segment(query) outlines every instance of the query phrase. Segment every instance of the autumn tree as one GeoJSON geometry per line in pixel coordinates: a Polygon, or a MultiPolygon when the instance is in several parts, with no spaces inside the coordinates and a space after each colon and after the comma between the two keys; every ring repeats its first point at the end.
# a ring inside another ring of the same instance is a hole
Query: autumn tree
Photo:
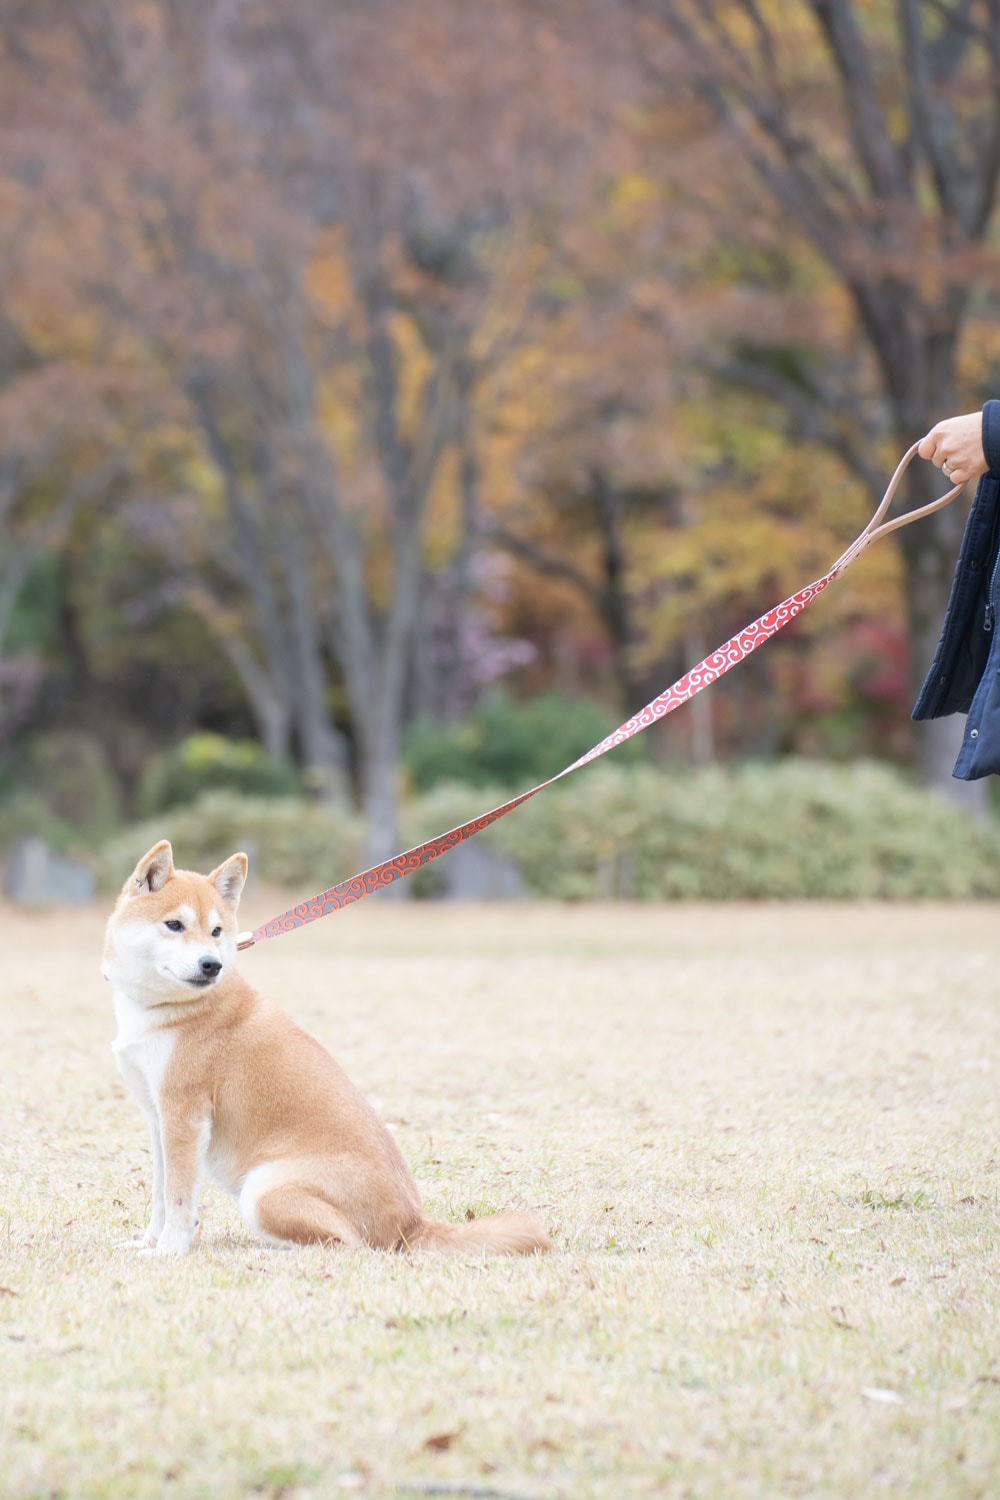
{"type": "Polygon", "coordinates": [[[0,742],[6,749],[44,675],[37,653],[12,651],[9,637],[19,602],[45,560],[60,551],[79,516],[105,508],[116,494],[131,457],[131,442],[144,428],[138,384],[126,373],[99,363],[107,328],[103,320],[84,317],[69,288],[70,253],[52,230],[52,209],[66,182],[46,173],[39,133],[51,127],[56,110],[40,89],[41,60],[23,49],[26,7],[8,6],[0,52],[0,87],[5,103],[5,128],[0,134],[0,742]]]}
{"type": "Polygon", "coordinates": [[[174,442],[173,482],[144,523],[156,527],[188,603],[212,632],[241,680],[265,744],[282,752],[293,738],[304,762],[321,770],[343,759],[331,705],[337,692],[354,747],[374,857],[395,847],[395,776],[403,724],[412,708],[422,619],[435,574],[452,553],[458,602],[471,585],[476,503],[475,398],[481,373],[510,342],[501,281],[506,251],[532,213],[552,213],[576,172],[588,170],[588,140],[579,133],[578,45],[571,28],[518,3],[472,18],[450,0],[415,9],[391,0],[360,10],[333,10],[312,0],[287,5],[85,0],[70,10],[9,3],[12,63],[27,77],[47,74],[51,93],[28,112],[41,171],[68,188],[46,199],[49,233],[56,239],[70,228],[88,252],[66,277],[86,312],[110,327],[104,361],[141,371],[157,390],[161,421],[174,442]]]}
{"type": "MultiPolygon", "coordinates": [[[[717,228],[716,246],[735,246],[753,280],[770,292],[770,310],[730,339],[719,372],[781,404],[793,432],[810,435],[839,453],[874,495],[881,492],[885,468],[939,419],[989,396],[962,367],[962,338],[996,261],[991,241],[1000,172],[1000,4],[995,0],[947,0],[932,7],[906,0],[891,9],[863,7],[852,0],[801,0],[778,9],[748,0],[633,0],[665,116],[675,120],[693,92],[704,108],[682,122],[689,157],[716,162],[726,202],[702,174],[685,207],[717,228]],[[818,258],[849,315],[831,337],[814,292],[811,325],[791,334],[782,297],[796,245],[818,258]],[[726,158],[746,164],[746,177],[724,170],[726,158]]],[[[962,515],[953,508],[901,534],[915,679],[929,662],[943,613],[962,515]]],[[[921,732],[918,757],[929,780],[948,781],[955,733],[946,720],[921,732]]],[[[918,464],[907,481],[914,505],[930,498],[941,480],[918,464]]],[[[685,164],[662,158],[663,178],[684,180],[685,164]]]]}
{"type": "Polygon", "coordinates": [[[307,257],[287,273],[270,346],[280,352],[285,472],[305,507],[330,586],[326,638],[340,668],[348,701],[373,858],[395,847],[396,768],[419,674],[421,635],[434,578],[428,529],[453,537],[456,616],[469,587],[476,518],[475,397],[483,373],[509,346],[517,319],[505,311],[501,277],[505,255],[544,196],[548,212],[587,156],[569,100],[579,88],[573,32],[516,3],[474,18],[448,0],[419,8],[387,3],[331,20],[312,0],[277,13],[267,6],[245,6],[230,36],[249,79],[242,99],[233,103],[241,131],[264,119],[270,133],[261,147],[262,169],[302,227],[307,257]]]}
{"type": "Polygon", "coordinates": [[[278,17],[267,7],[247,7],[231,39],[249,68],[243,122],[267,118],[275,146],[263,156],[267,176],[292,186],[285,198],[307,235],[307,255],[287,276],[272,337],[281,364],[285,470],[300,497],[330,585],[325,621],[328,644],[340,668],[349,705],[372,859],[390,853],[396,844],[396,776],[428,581],[428,526],[439,494],[445,457],[458,452],[464,497],[458,551],[469,548],[469,427],[480,353],[473,347],[488,304],[494,259],[490,239],[507,231],[504,184],[497,180],[486,195],[475,190],[469,132],[483,149],[489,122],[469,113],[461,84],[470,46],[483,46],[449,6],[426,6],[419,15],[390,4],[331,23],[311,4],[299,4],[278,17]],[[447,156],[442,148],[448,130],[454,136],[447,156]],[[455,87],[441,89],[444,70],[455,87]]]}
{"type": "MultiPolygon", "coordinates": [[[[86,574],[108,532],[64,522],[86,504],[115,506],[124,550],[92,576],[126,579],[147,597],[86,604],[141,619],[164,653],[197,635],[228,666],[218,694],[275,754],[294,754],[328,788],[344,787],[348,763],[368,816],[373,858],[395,849],[396,771],[404,729],[414,713],[460,714],[496,652],[477,624],[487,617],[537,648],[527,687],[559,682],[633,707],[755,610],[829,561],[860,518],[862,490],[878,490],[891,450],[971,390],[986,361],[968,291],[988,259],[989,194],[991,92],[970,86],[992,66],[984,0],[879,25],[847,6],[797,0],[776,18],[745,3],[688,6],[684,0],[516,0],[474,9],[455,0],[375,0],[361,7],[274,0],[1,0],[0,77],[8,110],[0,143],[4,291],[0,314],[0,499],[9,547],[0,559],[0,610],[21,590],[31,556],[72,534],[71,564],[86,574]],[[912,56],[934,84],[916,100],[900,60],[912,56]],[[780,210],[761,211],[763,181],[780,210]]],[[[807,663],[823,653],[806,624],[683,715],[694,753],[793,746],[807,663]]],[[[954,517],[906,535],[910,603],[924,640],[935,630],[953,546],[954,517]]],[[[861,617],[897,614],[891,565],[859,568],[874,594],[846,581],[824,613],[834,657],[861,617]]],[[[112,672],[130,632],[91,632],[112,672]]]]}

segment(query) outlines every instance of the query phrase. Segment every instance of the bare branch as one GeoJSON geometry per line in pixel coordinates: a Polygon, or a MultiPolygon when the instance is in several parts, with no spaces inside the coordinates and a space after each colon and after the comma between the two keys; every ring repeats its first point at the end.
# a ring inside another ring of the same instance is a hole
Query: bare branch
{"type": "Polygon", "coordinates": [[[923,35],[919,9],[914,0],[898,0],[908,102],[914,140],[929,162],[939,202],[944,210],[957,217],[960,209],[960,185],[956,162],[949,148],[948,134],[942,116],[944,107],[940,99],[935,97],[932,69],[923,35]]]}
{"type": "Polygon", "coordinates": [[[605,591],[572,563],[500,525],[487,523],[482,527],[481,535],[512,554],[526,561],[545,575],[568,582],[583,593],[599,613],[604,610],[606,602],[605,591]]]}
{"type": "Polygon", "coordinates": [[[777,200],[832,264],[845,272],[852,261],[851,244],[864,217],[864,205],[849,182],[793,127],[780,92],[765,93],[755,88],[744,57],[735,49],[715,9],[707,6],[700,13],[700,24],[692,24],[675,0],[654,0],[654,9],[683,44],[684,52],[693,69],[695,85],[724,126],[732,132],[740,151],[777,200]]]}
{"type": "Polygon", "coordinates": [[[867,176],[872,194],[876,200],[908,197],[912,191],[889,133],[854,12],[851,0],[810,0],[812,8],[826,36],[839,73],[846,101],[848,126],[855,153],[867,176]]]}
{"type": "MultiPolygon", "coordinates": [[[[59,501],[23,536],[9,541],[0,564],[0,653],[21,590],[36,559],[54,544],[60,533],[81,508],[97,497],[125,467],[126,455],[121,452],[90,470],[76,475],[63,491],[59,501]]],[[[8,511],[22,496],[15,493],[12,501],[9,492],[3,497],[8,500],[8,511]]]]}
{"type": "Polygon", "coordinates": [[[876,449],[878,434],[870,429],[859,403],[847,411],[833,390],[826,386],[804,387],[784,378],[773,366],[734,356],[724,356],[710,362],[710,368],[720,379],[761,394],[779,406],[789,419],[795,434],[801,439],[818,442],[841,458],[850,471],[863,481],[873,499],[878,498],[884,489],[884,473],[871,455],[876,449]]]}

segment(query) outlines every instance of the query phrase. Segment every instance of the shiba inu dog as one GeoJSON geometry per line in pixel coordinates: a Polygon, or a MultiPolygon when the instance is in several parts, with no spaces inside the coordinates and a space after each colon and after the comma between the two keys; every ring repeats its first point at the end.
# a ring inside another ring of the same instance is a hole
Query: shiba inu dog
{"type": "Polygon", "coordinates": [[[269,1241],[525,1254],[552,1248],[541,1226],[528,1215],[504,1214],[451,1226],[427,1218],[416,1185],[392,1134],[323,1046],[262,997],[236,972],[237,908],[247,872],[247,856],[236,853],[207,876],[174,868],[170,842],[160,841],[141,859],[125,884],[108,923],[102,971],[112,985],[118,1032],[113,1045],[119,1069],[150,1126],[153,1164],[152,1214],[144,1236],[133,1243],[166,1256],[187,1253],[197,1226],[200,1183],[206,1174],[236,1197],[245,1224],[269,1241]]]}

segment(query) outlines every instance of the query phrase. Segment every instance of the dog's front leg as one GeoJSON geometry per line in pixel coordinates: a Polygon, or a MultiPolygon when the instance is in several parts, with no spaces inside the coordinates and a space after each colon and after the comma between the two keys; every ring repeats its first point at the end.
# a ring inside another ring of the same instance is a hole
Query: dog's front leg
{"type": "Polygon", "coordinates": [[[188,1252],[197,1223],[197,1212],[200,1184],[211,1128],[211,1120],[206,1112],[184,1109],[176,1111],[165,1111],[160,1123],[162,1146],[162,1200],[164,1207],[164,1221],[156,1242],[156,1253],[162,1255],[182,1255],[188,1252]]]}
{"type": "Polygon", "coordinates": [[[149,1125],[152,1168],[152,1193],[150,1217],[145,1231],[139,1237],[120,1242],[118,1249],[148,1250],[155,1248],[165,1223],[164,1196],[164,1176],[162,1142],[158,1117],[154,1105],[143,1103],[141,1107],[149,1125]]]}
{"type": "Polygon", "coordinates": [[[142,1248],[154,1248],[164,1228],[165,1220],[164,1173],[164,1163],[162,1139],[159,1120],[155,1108],[151,1108],[146,1112],[150,1129],[152,1168],[152,1198],[150,1219],[144,1234],[139,1242],[142,1248]]]}

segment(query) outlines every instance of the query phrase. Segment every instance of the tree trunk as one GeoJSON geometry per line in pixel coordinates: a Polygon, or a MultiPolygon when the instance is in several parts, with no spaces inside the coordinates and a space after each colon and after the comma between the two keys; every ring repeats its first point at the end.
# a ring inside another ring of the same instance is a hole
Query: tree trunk
{"type": "Polygon", "coordinates": [[[255,724],[258,737],[266,752],[274,759],[291,760],[291,715],[287,699],[256,660],[245,641],[241,637],[221,633],[219,637],[222,647],[240,678],[255,724]]]}
{"type": "MultiPolygon", "coordinates": [[[[713,764],[716,759],[716,748],[713,721],[713,693],[703,692],[695,695],[686,708],[690,732],[690,749],[692,764],[697,765],[713,764]]],[[[684,649],[688,670],[704,659],[710,649],[705,635],[700,626],[692,625],[684,634],[684,649]]]]}
{"type": "Polygon", "coordinates": [[[600,592],[601,612],[613,652],[620,705],[625,715],[633,714],[641,705],[641,689],[632,669],[632,651],[634,640],[631,605],[626,586],[626,561],[623,535],[624,499],[621,493],[602,470],[593,470],[591,476],[591,487],[598,519],[602,556],[603,586],[600,592]]]}
{"type": "MultiPolygon", "coordinates": [[[[895,434],[904,451],[938,420],[955,414],[955,353],[976,266],[994,214],[1000,170],[1000,7],[992,0],[975,17],[964,0],[929,7],[903,0],[880,16],[857,0],[807,0],[801,14],[812,13],[819,40],[810,75],[812,98],[824,101],[824,115],[810,115],[809,99],[802,91],[801,54],[782,45],[780,16],[750,0],[636,0],[660,18],[679,46],[675,55],[790,228],[812,245],[853,303],[858,323],[879,371],[895,434]],[[826,107],[831,97],[840,98],[842,123],[826,107]]],[[[953,508],[901,533],[916,683],[929,664],[945,610],[962,518],[953,508]]],[[[793,391],[803,423],[836,451],[862,453],[871,415],[856,402],[847,438],[841,422],[825,423],[820,384],[793,391]]],[[[925,779],[953,794],[978,800],[982,791],[962,791],[944,770],[956,736],[950,724],[916,726],[917,762],[925,779]]],[[[925,465],[912,468],[908,490],[914,503],[931,498],[934,479],[925,465]]],[[[845,410],[853,404],[850,390],[840,396],[845,410]]]]}
{"type": "Polygon", "coordinates": [[[329,709],[327,683],[320,643],[320,629],[312,602],[313,585],[308,561],[303,550],[305,518],[294,508],[285,510],[278,525],[278,543],[288,587],[289,632],[295,683],[293,706],[300,753],[311,789],[325,800],[344,803],[347,799],[347,751],[343,737],[334,726],[329,709]]]}
{"type": "MultiPolygon", "coordinates": [[[[361,768],[363,795],[363,807],[366,823],[365,864],[373,865],[400,852],[397,767],[400,746],[396,728],[395,716],[390,714],[387,719],[384,715],[371,740],[365,742],[361,768]]],[[[390,888],[396,897],[407,895],[401,882],[390,888]]]]}

